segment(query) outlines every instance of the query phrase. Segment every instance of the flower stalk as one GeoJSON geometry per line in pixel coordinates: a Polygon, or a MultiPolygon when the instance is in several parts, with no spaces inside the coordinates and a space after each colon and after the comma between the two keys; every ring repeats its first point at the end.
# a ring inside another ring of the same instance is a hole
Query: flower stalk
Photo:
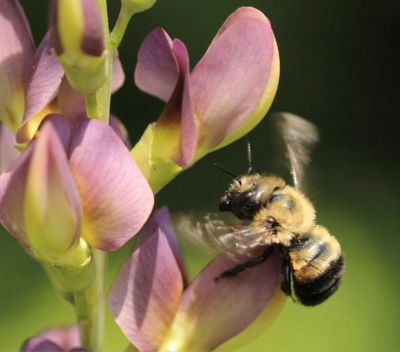
{"type": "Polygon", "coordinates": [[[99,250],[93,249],[93,257],[96,274],[95,279],[90,287],[84,291],[74,294],[73,299],[77,318],[81,334],[81,342],[83,347],[90,351],[97,352],[102,351],[104,331],[105,283],[105,279],[107,268],[107,256],[105,252],[99,250]]]}

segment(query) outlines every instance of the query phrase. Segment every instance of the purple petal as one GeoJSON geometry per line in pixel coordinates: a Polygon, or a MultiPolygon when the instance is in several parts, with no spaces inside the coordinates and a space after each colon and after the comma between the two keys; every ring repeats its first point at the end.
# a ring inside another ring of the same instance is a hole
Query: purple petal
{"type": "Polygon", "coordinates": [[[66,117],[72,121],[76,119],[81,115],[85,113],[85,99],[84,95],[80,93],[73,89],[66,78],[64,77],[61,84],[57,97],[57,102],[60,112],[66,117]]]}
{"type": "Polygon", "coordinates": [[[12,165],[17,158],[19,153],[15,147],[16,146],[16,142],[14,134],[3,124],[0,124],[0,174],[9,170],[12,165]]]}
{"type": "Polygon", "coordinates": [[[111,89],[112,93],[114,93],[121,88],[125,80],[125,76],[121,62],[119,59],[118,53],[117,51],[113,58],[112,75],[112,85],[111,89]]]}
{"type": "Polygon", "coordinates": [[[36,337],[29,338],[24,344],[21,348],[22,352],[58,352],[76,350],[74,349],[85,351],[81,349],[80,338],[79,328],[76,326],[63,327],[65,328],[50,329],[43,332],[36,337]]]}
{"type": "Polygon", "coordinates": [[[279,254],[275,253],[265,263],[245,271],[236,277],[230,278],[223,278],[216,282],[215,280],[222,272],[236,265],[222,256],[214,260],[197,277],[184,293],[177,314],[171,327],[171,335],[166,343],[181,343],[185,350],[200,351],[209,351],[213,350],[222,343],[240,332],[253,322],[269,303],[280,284],[281,258],[279,254]],[[189,326],[187,322],[193,322],[194,326],[189,326]]]}
{"type": "Polygon", "coordinates": [[[83,235],[91,244],[100,249],[110,251],[118,249],[135,234],[140,230],[150,214],[154,201],[151,189],[127,149],[110,126],[96,120],[81,119],[73,134],[71,145],[70,163],[83,201],[84,214],[83,235]]]}
{"type": "Polygon", "coordinates": [[[168,34],[161,28],[157,28],[150,33],[144,40],[139,50],[137,63],[134,76],[135,82],[138,87],[145,92],[159,98],[164,101],[168,101],[172,94],[177,83],[179,75],[179,66],[172,47],[172,41],[168,34]]]}
{"type": "Polygon", "coordinates": [[[202,128],[204,137],[208,139],[211,146],[216,146],[232,131],[245,122],[248,117],[255,111],[268,84],[273,60],[276,55],[275,38],[268,20],[259,10],[244,7],[237,10],[234,14],[230,16],[216,36],[205,54],[193,71],[191,79],[194,110],[202,128]]]}
{"type": "Polygon", "coordinates": [[[26,70],[32,59],[34,51],[34,46],[29,26],[23,11],[18,1],[14,0],[0,0],[0,45],[1,49],[0,54],[0,115],[10,129],[16,130],[22,118],[24,110],[24,85],[26,70]]]}
{"type": "MultiPolygon", "coordinates": [[[[18,132],[17,139],[19,143],[27,142],[31,139],[36,131],[28,130],[28,125],[33,117],[42,111],[55,97],[59,89],[64,74],[64,70],[56,58],[52,55],[49,38],[49,34],[46,34],[35,54],[32,61],[31,70],[27,83],[26,94],[26,107],[24,117],[24,123],[20,128],[18,132]]],[[[35,121],[36,124],[41,121],[35,121]]]]}
{"type": "Polygon", "coordinates": [[[130,341],[142,351],[157,351],[162,339],[172,321],[181,297],[184,284],[182,275],[176,257],[176,249],[175,244],[171,244],[171,239],[167,233],[170,225],[169,221],[165,219],[165,210],[157,211],[155,216],[146,226],[142,234],[140,243],[128,262],[124,265],[112,287],[110,295],[110,307],[119,326],[130,341]]]}

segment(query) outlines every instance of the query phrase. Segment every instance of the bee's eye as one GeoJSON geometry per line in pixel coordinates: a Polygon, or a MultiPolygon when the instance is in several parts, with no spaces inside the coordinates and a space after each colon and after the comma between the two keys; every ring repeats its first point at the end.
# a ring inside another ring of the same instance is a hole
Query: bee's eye
{"type": "Polygon", "coordinates": [[[281,188],[282,187],[277,186],[275,188],[274,186],[273,192],[279,191],[281,188]]]}
{"type": "Polygon", "coordinates": [[[272,229],[276,228],[279,224],[278,223],[274,217],[268,216],[266,220],[265,219],[266,226],[267,228],[272,229]]]}

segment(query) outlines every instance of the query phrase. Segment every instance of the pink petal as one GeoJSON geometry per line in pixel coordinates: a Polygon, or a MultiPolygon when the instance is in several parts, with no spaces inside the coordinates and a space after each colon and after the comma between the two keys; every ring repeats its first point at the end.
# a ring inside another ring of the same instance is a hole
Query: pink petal
{"type": "Polygon", "coordinates": [[[114,56],[113,60],[112,75],[112,85],[111,89],[112,93],[114,93],[121,88],[125,80],[125,74],[120,60],[119,59],[118,53],[117,52],[114,56]]]}
{"type": "Polygon", "coordinates": [[[24,85],[27,68],[31,62],[34,51],[34,46],[29,26],[21,6],[17,0],[0,0],[0,48],[0,114],[9,127],[16,130],[22,118],[24,110],[24,85]]]}
{"type": "Polygon", "coordinates": [[[12,165],[17,158],[19,153],[15,147],[16,146],[16,142],[14,134],[3,124],[0,124],[0,174],[9,170],[12,165]]]}
{"type": "Polygon", "coordinates": [[[21,349],[22,352],[42,352],[69,351],[73,349],[80,349],[80,335],[78,327],[74,325],[62,328],[52,329],[47,330],[38,335],[39,336],[29,338],[24,344],[21,349]]]}
{"type": "Polygon", "coordinates": [[[157,97],[164,101],[168,101],[171,96],[177,82],[179,74],[179,68],[178,63],[172,48],[172,41],[168,34],[161,28],[157,28],[150,33],[144,40],[139,50],[137,63],[134,76],[135,82],[138,87],[145,92],[157,97]]]}
{"type": "Polygon", "coordinates": [[[257,107],[267,86],[275,51],[274,47],[275,39],[268,19],[259,10],[244,7],[239,9],[229,17],[216,36],[205,54],[193,70],[191,84],[194,110],[201,126],[204,135],[209,139],[211,145],[217,145],[233,130],[244,122],[257,107]]]}
{"type": "Polygon", "coordinates": [[[30,65],[31,71],[29,75],[26,91],[26,107],[24,117],[24,123],[18,132],[17,139],[19,143],[25,142],[29,140],[28,137],[24,131],[31,118],[40,112],[53,100],[57,93],[64,75],[64,71],[57,59],[51,52],[51,48],[49,38],[49,34],[46,34],[35,54],[30,65]]]}
{"type": "Polygon", "coordinates": [[[165,217],[165,209],[157,212],[144,229],[138,246],[128,262],[124,266],[115,281],[110,294],[110,306],[117,322],[126,336],[139,350],[148,352],[158,350],[163,337],[172,321],[180,300],[183,289],[183,278],[176,257],[176,243],[172,245],[169,231],[170,222],[165,217]]]}
{"type": "Polygon", "coordinates": [[[100,249],[110,251],[118,249],[127,241],[140,230],[150,214],[154,201],[153,195],[150,187],[131,156],[129,151],[115,133],[110,126],[96,120],[81,119],[73,133],[71,145],[70,163],[83,201],[84,214],[83,235],[91,244],[100,249]]]}
{"type": "Polygon", "coordinates": [[[275,253],[264,263],[251,269],[246,270],[236,277],[220,279],[217,283],[214,279],[224,271],[235,265],[224,257],[220,256],[208,265],[197,277],[184,293],[178,311],[171,328],[172,333],[169,338],[169,343],[181,343],[184,350],[199,351],[211,351],[225,341],[234,336],[251,324],[266,307],[280,284],[281,258],[279,254],[275,253]]]}
{"type": "Polygon", "coordinates": [[[172,45],[173,52],[179,67],[179,76],[174,90],[168,102],[157,123],[167,129],[169,124],[173,129],[178,124],[180,127],[181,140],[179,153],[174,157],[174,161],[179,165],[183,167],[191,163],[197,144],[197,128],[193,111],[192,106],[189,77],[189,57],[184,43],[175,38],[172,45]]]}

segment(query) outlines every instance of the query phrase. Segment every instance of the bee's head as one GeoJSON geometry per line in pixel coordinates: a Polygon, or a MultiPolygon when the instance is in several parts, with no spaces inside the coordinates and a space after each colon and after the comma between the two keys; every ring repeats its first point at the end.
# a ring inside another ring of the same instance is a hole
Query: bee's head
{"type": "Polygon", "coordinates": [[[257,174],[250,175],[246,175],[235,179],[221,199],[219,205],[219,210],[231,212],[240,219],[247,220],[252,220],[254,216],[267,202],[273,192],[285,186],[284,180],[271,176],[264,176],[257,174]]]}

